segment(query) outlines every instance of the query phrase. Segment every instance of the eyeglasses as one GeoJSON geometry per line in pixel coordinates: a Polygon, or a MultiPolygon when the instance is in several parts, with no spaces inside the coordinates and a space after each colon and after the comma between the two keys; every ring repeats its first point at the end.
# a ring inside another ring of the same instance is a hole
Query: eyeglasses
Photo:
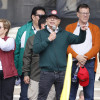
{"type": "Polygon", "coordinates": [[[3,28],[5,27],[1,27],[0,25],[0,29],[3,28]]]}
{"type": "Polygon", "coordinates": [[[90,13],[78,12],[82,15],[88,15],[89,17],[90,13]]]}
{"type": "Polygon", "coordinates": [[[42,15],[36,14],[35,16],[39,16],[37,17],[42,18],[40,17],[45,15],[42,15]]]}

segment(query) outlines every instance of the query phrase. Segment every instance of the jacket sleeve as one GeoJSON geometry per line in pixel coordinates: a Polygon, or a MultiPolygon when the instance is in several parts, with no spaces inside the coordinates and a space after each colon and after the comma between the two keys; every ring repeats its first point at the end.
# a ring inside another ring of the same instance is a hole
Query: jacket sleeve
{"type": "Polygon", "coordinates": [[[80,33],[79,36],[75,35],[71,33],[68,34],[68,40],[69,44],[79,44],[84,42],[86,37],[86,31],[84,31],[80,29],[80,33]]]}
{"type": "Polygon", "coordinates": [[[13,38],[9,38],[5,41],[4,39],[0,38],[0,49],[3,51],[10,51],[15,49],[15,40],[13,38]]]}
{"type": "Polygon", "coordinates": [[[92,47],[89,52],[88,52],[84,55],[88,57],[88,60],[95,56],[96,56],[100,49],[100,31],[99,27],[96,27],[95,25],[94,34],[95,34],[94,37],[95,37],[93,41],[92,39],[93,43],[92,41],[92,47]]]}
{"type": "Polygon", "coordinates": [[[34,53],[38,54],[44,50],[46,49],[50,42],[48,39],[49,38],[47,38],[43,40],[41,38],[41,33],[36,32],[38,33],[35,35],[33,46],[33,49],[34,53]]]}
{"type": "Polygon", "coordinates": [[[100,61],[100,50],[99,52],[99,63],[100,61]]]}
{"type": "MultiPolygon", "coordinates": [[[[76,59],[77,54],[78,55],[71,47],[71,45],[69,45],[67,49],[67,54],[71,53],[74,59],[75,57],[76,59]]],[[[72,25],[67,25],[69,26],[66,26],[65,30],[69,32],[72,32],[71,27],[72,29],[72,25]]]]}
{"type": "Polygon", "coordinates": [[[16,48],[14,54],[14,62],[17,70],[18,68],[18,63],[20,52],[21,42],[21,38],[23,31],[21,28],[19,29],[18,30],[17,35],[15,40],[16,46],[16,48]]]}
{"type": "Polygon", "coordinates": [[[24,72],[24,76],[29,76],[30,70],[32,59],[32,55],[33,51],[32,48],[33,46],[31,41],[30,38],[29,38],[26,43],[25,49],[23,57],[23,63],[22,72],[24,72]],[[31,48],[30,49],[30,47],[31,47],[31,48]]]}

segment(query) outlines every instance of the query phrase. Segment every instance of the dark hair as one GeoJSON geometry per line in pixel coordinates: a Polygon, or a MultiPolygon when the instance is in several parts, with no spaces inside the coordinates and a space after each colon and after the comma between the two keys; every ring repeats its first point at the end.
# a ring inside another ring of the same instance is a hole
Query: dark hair
{"type": "Polygon", "coordinates": [[[38,7],[34,7],[32,10],[31,15],[32,18],[32,15],[36,15],[37,10],[42,10],[46,13],[45,9],[43,7],[37,6],[38,7]]]}
{"type": "Polygon", "coordinates": [[[79,9],[82,8],[89,8],[90,11],[90,7],[86,4],[80,4],[77,8],[77,12],[79,12],[79,9]]]}
{"type": "Polygon", "coordinates": [[[42,15],[44,16],[41,16],[38,22],[38,25],[41,30],[41,24],[45,24],[46,23],[47,15],[42,15]]]}

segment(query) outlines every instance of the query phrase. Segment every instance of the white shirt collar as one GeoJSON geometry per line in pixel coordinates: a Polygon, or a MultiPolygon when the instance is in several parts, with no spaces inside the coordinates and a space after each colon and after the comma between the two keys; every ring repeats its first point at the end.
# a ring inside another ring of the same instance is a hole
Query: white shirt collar
{"type": "MultiPolygon", "coordinates": [[[[80,27],[79,21],[77,24],[77,27],[80,27]]],[[[89,25],[88,21],[86,24],[87,28],[89,25]]]]}
{"type": "MultiPolygon", "coordinates": [[[[53,32],[47,25],[47,29],[51,34],[53,32]]],[[[55,31],[56,34],[59,30],[58,26],[55,31]]]]}
{"type": "Polygon", "coordinates": [[[32,26],[32,28],[35,34],[36,34],[37,30],[32,26]]]}

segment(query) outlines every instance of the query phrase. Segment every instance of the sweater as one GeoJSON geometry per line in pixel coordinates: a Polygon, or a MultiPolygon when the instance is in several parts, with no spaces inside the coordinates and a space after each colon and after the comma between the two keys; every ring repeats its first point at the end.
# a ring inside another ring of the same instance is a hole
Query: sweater
{"type": "Polygon", "coordinates": [[[34,53],[38,53],[40,56],[40,60],[39,65],[41,68],[41,70],[46,71],[65,71],[66,67],[66,53],[68,45],[72,44],[76,44],[84,42],[86,35],[86,31],[84,31],[80,30],[80,35],[78,36],[75,35],[70,33],[71,32],[68,32],[64,30],[59,27],[59,31],[55,34],[57,35],[55,40],[50,42],[48,39],[48,38],[50,34],[50,33],[47,29],[47,28],[44,29],[37,32],[37,34],[35,36],[34,40],[33,49],[34,53]]]}
{"type": "MultiPolygon", "coordinates": [[[[91,23],[90,22],[88,28],[89,26],[90,30],[92,35],[92,46],[91,50],[86,53],[85,56],[89,57],[86,59],[88,60],[94,57],[96,58],[95,61],[95,65],[94,70],[96,73],[97,67],[97,53],[99,52],[100,44],[100,38],[99,40],[100,36],[100,31],[99,27],[91,23]]],[[[70,32],[73,33],[77,26],[77,22],[72,24],[71,24],[66,27],[65,30],[70,32]]],[[[67,53],[72,53],[73,58],[76,58],[77,54],[78,55],[71,47],[70,45],[67,50],[67,53]]]]}

